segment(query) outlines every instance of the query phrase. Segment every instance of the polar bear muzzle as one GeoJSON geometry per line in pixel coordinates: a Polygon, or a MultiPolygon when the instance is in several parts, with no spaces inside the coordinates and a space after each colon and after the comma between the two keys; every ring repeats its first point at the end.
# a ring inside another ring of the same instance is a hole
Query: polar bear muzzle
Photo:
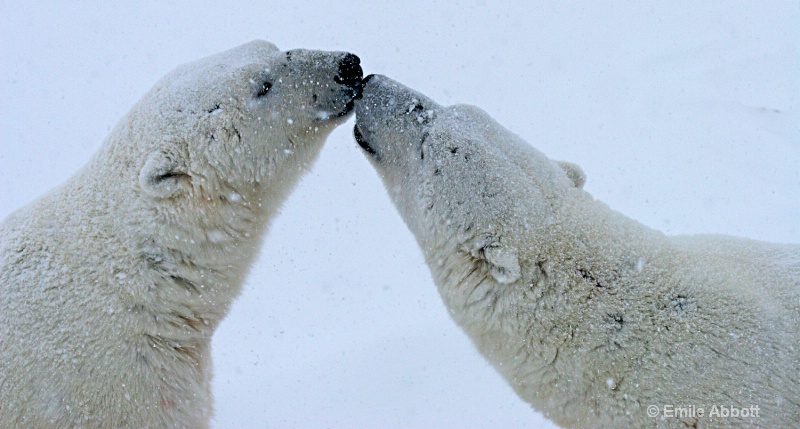
{"type": "Polygon", "coordinates": [[[392,162],[404,157],[401,152],[410,149],[414,151],[416,157],[422,157],[421,145],[434,121],[441,106],[426,96],[384,76],[372,74],[364,78],[361,84],[363,92],[355,101],[357,117],[354,135],[358,145],[376,161],[392,162]],[[412,148],[404,144],[390,144],[399,135],[403,136],[402,140],[415,142],[412,148]],[[387,121],[391,121],[391,127],[386,127],[387,121]]]}

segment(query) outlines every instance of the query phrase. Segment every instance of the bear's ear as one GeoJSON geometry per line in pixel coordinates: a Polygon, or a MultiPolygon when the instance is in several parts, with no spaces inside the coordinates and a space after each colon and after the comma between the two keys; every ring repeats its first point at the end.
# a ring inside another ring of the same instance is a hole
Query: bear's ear
{"type": "Polygon", "coordinates": [[[564,170],[569,179],[573,182],[574,186],[582,190],[587,178],[584,172],[581,167],[576,164],[570,162],[562,161],[556,161],[562,170],[564,170]]]}
{"type": "Polygon", "coordinates": [[[470,251],[470,254],[477,259],[485,262],[489,267],[489,272],[499,283],[506,284],[512,283],[519,279],[521,275],[521,271],[517,254],[507,246],[501,244],[491,238],[475,244],[470,251]]]}
{"type": "Polygon", "coordinates": [[[143,191],[149,195],[156,198],[172,198],[177,196],[184,192],[189,184],[190,180],[186,166],[182,163],[175,160],[172,156],[160,151],[154,151],[148,157],[139,174],[139,184],[143,191]]]}

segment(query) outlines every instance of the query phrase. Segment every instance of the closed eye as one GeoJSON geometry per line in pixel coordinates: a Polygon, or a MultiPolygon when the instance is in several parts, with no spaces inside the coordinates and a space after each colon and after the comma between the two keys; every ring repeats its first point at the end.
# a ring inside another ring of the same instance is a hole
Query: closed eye
{"type": "Polygon", "coordinates": [[[258,98],[266,96],[270,89],[271,89],[272,85],[270,82],[264,81],[261,85],[256,95],[256,98],[258,98]]]}
{"type": "Polygon", "coordinates": [[[419,146],[420,160],[424,160],[425,157],[424,152],[424,144],[430,133],[429,131],[424,131],[422,135],[422,137],[420,141],[419,146]]]}
{"type": "Polygon", "coordinates": [[[167,180],[173,179],[177,179],[188,176],[187,174],[179,172],[174,171],[170,171],[163,174],[158,175],[153,178],[153,182],[161,182],[167,180]]]}
{"type": "Polygon", "coordinates": [[[409,106],[406,112],[406,114],[415,113],[420,113],[424,111],[425,109],[423,105],[419,103],[417,103],[412,106],[409,106]]]}

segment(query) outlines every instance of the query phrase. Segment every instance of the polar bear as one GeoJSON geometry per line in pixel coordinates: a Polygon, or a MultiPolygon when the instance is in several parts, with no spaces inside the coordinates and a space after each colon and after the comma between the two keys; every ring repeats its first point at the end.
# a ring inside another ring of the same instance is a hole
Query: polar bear
{"type": "Polygon", "coordinates": [[[469,106],[442,107],[430,99],[383,76],[371,75],[364,79],[362,99],[356,101],[356,139],[379,174],[393,202],[419,243],[447,309],[479,349],[525,401],[565,428],[797,427],[800,422],[800,247],[721,236],[668,237],[608,208],[581,189],[586,177],[577,165],[551,160],[507,130],[478,108],[469,106]]]}
{"type": "Polygon", "coordinates": [[[269,223],[295,184],[316,158],[329,133],[348,118],[360,89],[361,70],[358,57],[349,53],[302,50],[281,51],[269,42],[256,41],[178,68],[159,81],[116,126],[92,160],[65,184],[9,216],[0,227],[0,428],[207,427],[212,413],[210,338],[240,290],[269,223]]]}

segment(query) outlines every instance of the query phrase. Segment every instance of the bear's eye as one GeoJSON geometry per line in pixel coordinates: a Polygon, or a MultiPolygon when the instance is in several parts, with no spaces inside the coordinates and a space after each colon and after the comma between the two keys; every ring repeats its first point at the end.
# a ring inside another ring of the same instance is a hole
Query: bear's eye
{"type": "Polygon", "coordinates": [[[417,113],[422,113],[425,109],[423,105],[417,102],[414,103],[416,104],[413,104],[409,105],[406,111],[406,114],[417,113]]]}
{"type": "Polygon", "coordinates": [[[269,82],[264,81],[261,85],[256,95],[257,98],[264,97],[268,92],[271,88],[272,86],[273,85],[269,82]]]}
{"type": "Polygon", "coordinates": [[[425,159],[425,142],[427,139],[430,133],[429,131],[424,131],[419,146],[420,159],[423,160],[425,159]]]}
{"type": "Polygon", "coordinates": [[[425,106],[415,99],[412,99],[410,104],[406,107],[404,111],[405,115],[414,115],[417,123],[424,125],[430,123],[434,116],[434,111],[426,109],[425,106]]]}

